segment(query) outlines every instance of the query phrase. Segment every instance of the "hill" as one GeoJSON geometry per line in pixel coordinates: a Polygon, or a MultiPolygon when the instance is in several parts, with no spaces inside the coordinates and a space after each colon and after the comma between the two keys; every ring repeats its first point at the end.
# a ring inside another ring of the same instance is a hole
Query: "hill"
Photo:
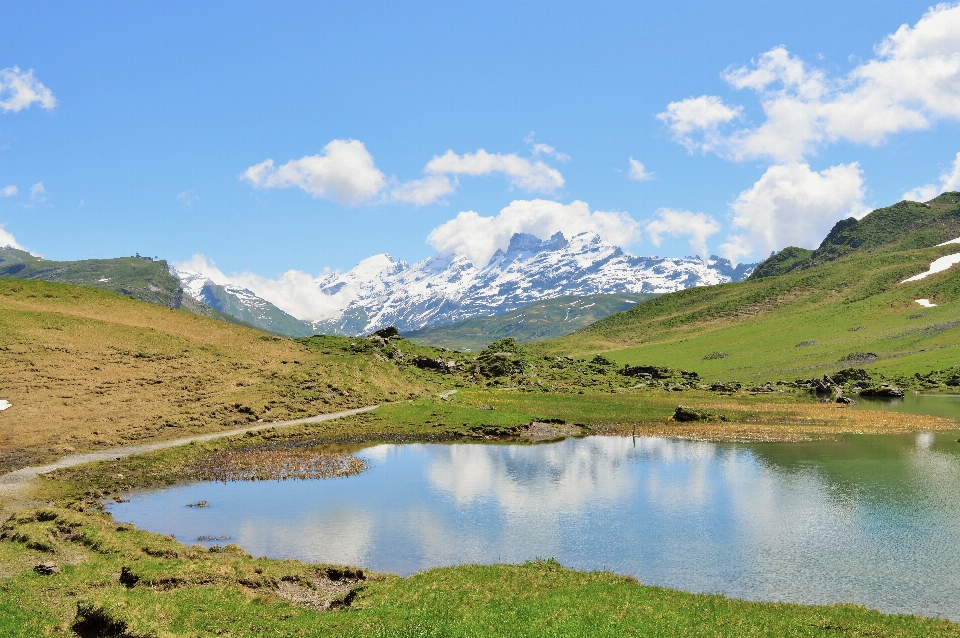
{"type": "Polygon", "coordinates": [[[178,309],[236,324],[251,325],[239,318],[204,304],[184,295],[179,279],[170,272],[166,261],[137,256],[105,259],[93,259],[73,261],[52,261],[39,258],[25,251],[8,247],[0,247],[0,277],[25,280],[38,280],[93,287],[165,307],[178,309]]]}
{"type": "Polygon", "coordinates": [[[949,368],[960,362],[960,272],[956,267],[914,282],[899,283],[926,270],[935,259],[959,252],[957,244],[936,245],[960,237],[960,193],[946,193],[925,204],[905,202],[838,224],[817,250],[786,249],[757,268],[757,274],[744,282],[689,289],[658,297],[600,321],[576,333],[538,346],[548,353],[576,355],[603,352],[605,357],[621,364],[668,365],[696,370],[705,377],[758,381],[817,376],[855,365],[896,377],[949,368]],[[930,300],[936,307],[923,308],[917,299],[930,300]]]}
{"type": "Polygon", "coordinates": [[[582,328],[604,317],[628,309],[638,303],[657,296],[653,293],[602,294],[585,296],[565,296],[529,304],[517,309],[495,316],[476,317],[447,325],[427,327],[403,334],[413,342],[456,350],[481,350],[493,342],[506,338],[512,338],[521,343],[540,341],[563,336],[582,328]]]}
{"type": "Polygon", "coordinates": [[[399,367],[387,359],[354,352],[346,338],[328,337],[325,348],[276,337],[255,330],[89,287],[9,278],[0,279],[0,397],[13,405],[0,413],[0,472],[78,450],[94,449],[136,440],[164,439],[218,430],[261,419],[268,421],[307,416],[417,395],[438,386],[434,376],[414,366],[399,367]]]}

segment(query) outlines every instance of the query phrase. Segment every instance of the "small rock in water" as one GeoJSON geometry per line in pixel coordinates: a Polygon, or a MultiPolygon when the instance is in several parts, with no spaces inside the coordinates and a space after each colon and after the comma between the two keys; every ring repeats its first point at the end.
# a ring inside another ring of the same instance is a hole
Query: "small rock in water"
{"type": "Polygon", "coordinates": [[[44,575],[54,575],[60,573],[60,568],[56,564],[50,563],[40,563],[33,568],[33,571],[39,574],[44,575]]]}
{"type": "Polygon", "coordinates": [[[854,405],[858,403],[848,397],[846,397],[841,395],[836,398],[836,402],[841,404],[854,405]]]}
{"type": "Polygon", "coordinates": [[[187,507],[201,508],[205,508],[210,507],[208,503],[204,500],[202,500],[195,503],[188,504],[187,507]]]}

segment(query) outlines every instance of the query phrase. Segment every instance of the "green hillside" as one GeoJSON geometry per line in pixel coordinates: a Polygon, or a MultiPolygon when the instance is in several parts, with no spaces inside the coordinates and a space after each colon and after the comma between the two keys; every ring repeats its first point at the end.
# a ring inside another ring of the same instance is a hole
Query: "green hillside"
{"type": "Polygon", "coordinates": [[[170,273],[166,261],[137,256],[106,259],[93,259],[73,261],[54,261],[41,259],[27,252],[9,247],[2,247],[0,251],[0,277],[27,280],[37,280],[93,287],[162,306],[182,310],[235,324],[258,327],[235,317],[195,301],[184,294],[178,279],[170,273]]]}
{"type": "Polygon", "coordinates": [[[569,334],[607,316],[630,308],[640,302],[656,296],[650,293],[636,294],[601,294],[585,296],[565,296],[534,303],[497,316],[477,317],[442,326],[430,326],[403,335],[416,343],[441,347],[453,350],[481,350],[494,341],[506,338],[512,338],[522,343],[546,340],[569,334]]]}
{"type": "Polygon", "coordinates": [[[761,275],[744,282],[690,289],[662,296],[606,318],[574,334],[539,346],[548,353],[578,355],[604,352],[604,356],[620,364],[664,365],[695,370],[707,379],[737,379],[746,382],[813,377],[856,365],[894,377],[948,368],[960,364],[960,269],[954,268],[919,281],[901,284],[902,280],[925,271],[935,258],[960,252],[960,244],[936,245],[960,236],[960,193],[947,193],[926,204],[907,202],[873,212],[861,220],[840,222],[816,251],[785,250],[760,266],[761,275]],[[923,308],[916,299],[928,299],[938,307],[923,308]]]}

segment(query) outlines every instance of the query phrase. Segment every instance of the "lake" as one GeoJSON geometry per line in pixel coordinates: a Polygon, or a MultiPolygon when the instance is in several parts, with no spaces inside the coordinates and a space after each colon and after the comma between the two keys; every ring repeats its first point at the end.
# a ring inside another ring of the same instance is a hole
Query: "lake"
{"type": "Polygon", "coordinates": [[[645,438],[595,436],[541,445],[427,444],[377,445],[357,452],[371,467],[357,476],[329,480],[191,484],[130,495],[130,502],[107,505],[114,517],[192,544],[197,537],[228,537],[254,555],[346,564],[405,575],[431,567],[471,563],[518,562],[551,556],[567,567],[632,575],[645,583],[696,592],[720,592],[736,598],[821,604],[853,601],[883,611],[960,618],[960,431],[883,436],[849,436],[822,442],[735,444],[645,438]],[[202,499],[208,508],[186,507],[202,499]]]}

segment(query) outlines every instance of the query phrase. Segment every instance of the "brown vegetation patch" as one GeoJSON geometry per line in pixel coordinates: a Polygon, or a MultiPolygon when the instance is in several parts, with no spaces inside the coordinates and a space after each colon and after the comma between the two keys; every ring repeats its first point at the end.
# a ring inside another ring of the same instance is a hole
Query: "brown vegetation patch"
{"type": "Polygon", "coordinates": [[[365,463],[357,457],[333,453],[318,453],[313,450],[226,450],[210,453],[184,469],[185,478],[199,480],[232,481],[251,480],[306,479],[334,478],[357,474],[366,468],[365,463]]]}
{"type": "MultiPolygon", "coordinates": [[[[958,429],[958,423],[954,420],[933,416],[874,410],[858,410],[842,404],[828,403],[806,404],[756,404],[749,407],[749,413],[732,422],[703,422],[679,423],[671,421],[661,424],[615,424],[601,429],[606,433],[620,435],[634,433],[638,435],[698,440],[729,441],[737,442],[772,441],[788,442],[824,439],[843,434],[894,434],[922,431],[958,429]]],[[[709,409],[743,413],[745,408],[742,403],[715,401],[709,403],[709,409]]]]}

